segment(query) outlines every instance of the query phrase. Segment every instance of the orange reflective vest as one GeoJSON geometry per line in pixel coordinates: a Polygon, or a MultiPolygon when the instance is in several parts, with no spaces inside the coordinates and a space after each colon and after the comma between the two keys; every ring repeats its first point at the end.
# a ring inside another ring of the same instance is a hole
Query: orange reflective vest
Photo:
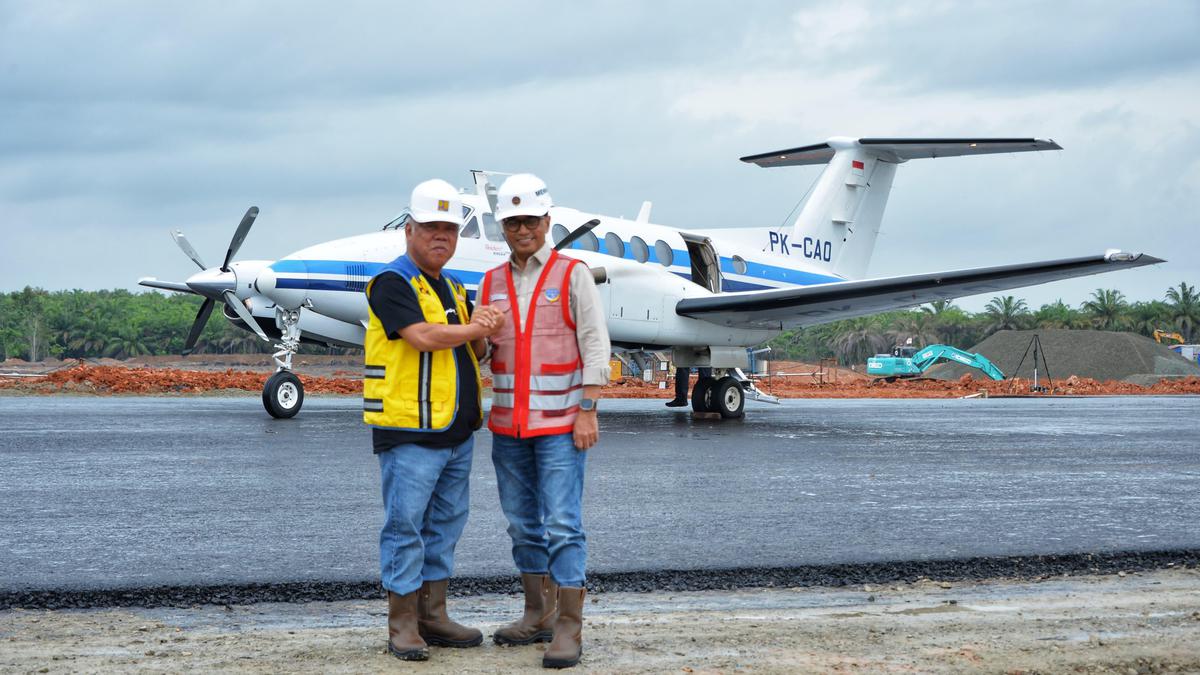
{"type": "Polygon", "coordinates": [[[522,329],[518,301],[509,262],[486,272],[480,286],[479,305],[495,305],[509,316],[503,329],[492,337],[493,402],[487,426],[494,433],[523,438],[572,432],[580,401],[583,397],[582,364],[569,304],[570,270],[581,261],[553,252],[538,279],[522,329]]]}

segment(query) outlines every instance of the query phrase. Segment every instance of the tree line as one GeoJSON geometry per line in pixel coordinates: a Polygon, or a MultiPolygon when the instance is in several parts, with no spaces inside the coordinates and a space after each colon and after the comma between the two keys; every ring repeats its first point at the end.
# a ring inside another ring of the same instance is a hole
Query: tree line
{"type": "MultiPolygon", "coordinates": [[[[65,358],[89,358],[108,357],[122,359],[146,355],[179,354],[202,301],[198,296],[149,292],[134,293],[124,290],[79,291],[50,291],[27,287],[23,290],[0,295],[0,360],[13,357],[36,362],[48,357],[65,358]]],[[[221,308],[218,304],[197,342],[195,353],[271,353],[274,344],[265,342],[251,332],[237,328],[221,316],[221,308]]],[[[352,350],[302,345],[301,353],[345,353],[352,350]]]]}
{"type": "MultiPolygon", "coordinates": [[[[1077,308],[1058,300],[1032,311],[1025,301],[1014,296],[994,296],[982,312],[970,313],[947,301],[935,302],[912,310],[896,311],[785,332],[770,342],[774,357],[814,361],[831,357],[844,365],[863,363],[871,355],[887,351],[911,338],[914,345],[941,343],[968,349],[996,331],[1007,329],[1061,328],[1130,331],[1149,336],[1157,329],[1180,333],[1189,344],[1200,338],[1200,299],[1194,287],[1184,282],[1168,289],[1161,300],[1129,302],[1119,290],[1098,289],[1077,308]]],[[[194,295],[120,291],[50,291],[28,288],[0,295],[0,360],[12,357],[36,362],[45,358],[122,358],[179,353],[202,300],[194,295]]],[[[269,353],[274,346],[216,316],[208,322],[197,344],[196,353],[269,353]]],[[[343,354],[359,351],[303,345],[302,352],[343,354]]]]}
{"type": "Polygon", "coordinates": [[[912,340],[912,345],[947,344],[962,349],[968,349],[999,330],[1052,329],[1087,329],[1134,332],[1150,337],[1156,329],[1180,334],[1188,344],[1200,340],[1200,299],[1194,286],[1181,282],[1178,286],[1169,288],[1161,300],[1131,302],[1117,289],[1097,289],[1078,308],[1068,305],[1060,299],[1032,310],[1024,300],[1011,295],[993,297],[981,313],[966,312],[949,301],[934,302],[912,310],[896,311],[861,318],[845,320],[786,332],[770,341],[773,357],[815,362],[821,359],[834,358],[841,365],[863,364],[873,354],[889,352],[893,346],[912,340]]]}

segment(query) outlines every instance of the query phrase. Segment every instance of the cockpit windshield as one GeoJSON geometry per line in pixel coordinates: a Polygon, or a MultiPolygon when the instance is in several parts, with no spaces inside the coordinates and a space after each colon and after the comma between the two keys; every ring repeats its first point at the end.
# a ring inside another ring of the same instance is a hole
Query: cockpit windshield
{"type": "MultiPolygon", "coordinates": [[[[382,230],[402,230],[410,214],[410,209],[406,208],[399,213],[399,215],[385,225],[382,230]]],[[[464,205],[462,207],[464,226],[461,236],[468,236],[477,237],[478,233],[477,228],[474,235],[467,232],[473,225],[474,221],[471,216],[473,211],[471,207],[464,205]]]]}
{"type": "Polygon", "coordinates": [[[395,218],[387,223],[382,229],[385,231],[394,229],[397,230],[403,229],[410,212],[409,209],[406,208],[395,218]]]}

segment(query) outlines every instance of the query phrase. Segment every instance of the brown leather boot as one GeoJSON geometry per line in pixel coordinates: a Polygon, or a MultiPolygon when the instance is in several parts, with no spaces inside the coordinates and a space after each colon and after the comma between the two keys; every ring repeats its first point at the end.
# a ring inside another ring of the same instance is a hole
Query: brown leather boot
{"type": "Polygon", "coordinates": [[[464,648],[477,646],[482,643],[482,631],[460,625],[449,618],[446,608],[446,593],[449,579],[424,582],[419,592],[418,607],[418,628],[420,635],[429,645],[445,647],[464,648]]]}
{"type": "Polygon", "coordinates": [[[413,592],[402,596],[388,591],[388,651],[397,658],[408,661],[424,661],[429,659],[427,644],[421,637],[418,630],[418,592],[413,592]]]}
{"type": "Polygon", "coordinates": [[[586,589],[575,587],[560,587],[558,591],[558,612],[553,631],[553,640],[543,656],[543,668],[566,668],[578,665],[582,652],[582,612],[586,589]]]}
{"type": "Polygon", "coordinates": [[[558,587],[548,575],[523,574],[521,578],[525,598],[524,613],[520,619],[495,631],[492,638],[497,645],[526,645],[551,641],[557,605],[557,593],[558,587]]]}

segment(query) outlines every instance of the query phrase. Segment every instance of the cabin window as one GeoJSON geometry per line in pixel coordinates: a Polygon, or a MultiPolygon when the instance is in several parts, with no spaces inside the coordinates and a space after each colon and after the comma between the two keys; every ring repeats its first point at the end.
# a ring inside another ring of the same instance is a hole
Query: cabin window
{"type": "Polygon", "coordinates": [[[736,274],[746,274],[747,270],[747,264],[745,260],[739,256],[736,255],[731,258],[733,269],[736,274]]]}
{"type": "Polygon", "coordinates": [[[599,244],[598,239],[594,233],[588,230],[579,240],[580,248],[590,251],[599,252],[599,244]]]}
{"type": "Polygon", "coordinates": [[[625,249],[624,243],[619,236],[614,233],[610,232],[605,235],[605,249],[608,254],[615,257],[623,258],[625,249]]]}
{"type": "Polygon", "coordinates": [[[655,253],[659,263],[666,267],[670,267],[673,263],[673,250],[664,240],[658,240],[655,244],[655,253]]]}
{"type": "Polygon", "coordinates": [[[569,232],[565,226],[559,223],[553,225],[551,234],[553,244],[556,245],[568,236],[569,232]]]}
{"type": "Polygon", "coordinates": [[[638,236],[633,236],[629,243],[632,254],[637,262],[644,263],[648,260],[649,256],[648,246],[644,240],[638,236]]]}
{"type": "Polygon", "coordinates": [[[484,212],[480,214],[480,218],[483,224],[483,231],[485,236],[488,240],[502,242],[506,241],[503,235],[502,229],[500,225],[494,218],[492,214],[488,212],[484,212]]]}

